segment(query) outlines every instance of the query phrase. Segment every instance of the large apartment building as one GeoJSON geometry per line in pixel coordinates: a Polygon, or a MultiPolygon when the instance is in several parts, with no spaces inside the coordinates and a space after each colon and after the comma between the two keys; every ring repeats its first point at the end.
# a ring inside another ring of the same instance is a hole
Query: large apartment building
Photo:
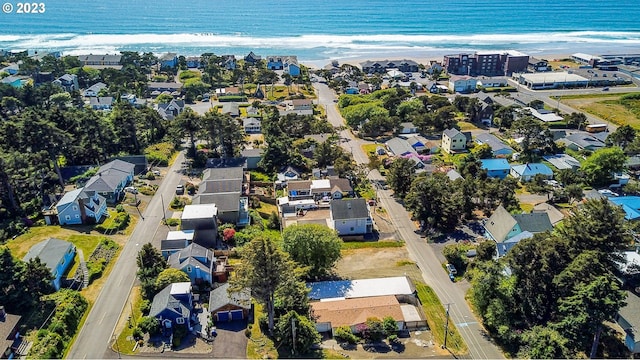
{"type": "Polygon", "coordinates": [[[515,51],[507,51],[502,53],[494,52],[477,52],[473,54],[463,53],[444,56],[444,67],[448,73],[457,75],[486,76],[510,76],[512,73],[526,71],[529,61],[529,56],[525,54],[515,51]]]}

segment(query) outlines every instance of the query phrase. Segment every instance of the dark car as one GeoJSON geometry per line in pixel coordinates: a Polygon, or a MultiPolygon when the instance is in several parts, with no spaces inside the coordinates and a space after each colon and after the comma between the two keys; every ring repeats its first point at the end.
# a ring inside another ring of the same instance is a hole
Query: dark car
{"type": "Polygon", "coordinates": [[[178,185],[176,188],[176,194],[179,195],[183,195],[185,191],[184,185],[178,185]]]}

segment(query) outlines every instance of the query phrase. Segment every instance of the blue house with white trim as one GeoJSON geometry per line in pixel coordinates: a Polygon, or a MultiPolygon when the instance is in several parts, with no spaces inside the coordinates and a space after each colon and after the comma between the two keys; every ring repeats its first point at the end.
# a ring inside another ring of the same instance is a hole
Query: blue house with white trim
{"type": "Polygon", "coordinates": [[[487,170],[487,176],[495,178],[504,179],[509,174],[511,167],[506,159],[482,159],[480,160],[483,169],[487,170]]]}
{"type": "Polygon", "coordinates": [[[56,205],[58,221],[59,225],[68,225],[91,224],[99,223],[107,213],[106,199],[95,191],[85,191],[84,188],[80,188],[66,193],[56,205]]]}
{"type": "Polygon", "coordinates": [[[129,183],[133,181],[135,169],[135,165],[128,162],[116,159],[102,166],[94,176],[88,180],[84,187],[85,191],[94,191],[105,197],[107,202],[112,203],[117,203],[124,195],[124,189],[129,183]]]}
{"type": "Polygon", "coordinates": [[[540,174],[544,175],[547,180],[553,179],[553,171],[549,167],[544,164],[540,163],[526,163],[528,164],[515,165],[511,167],[510,175],[524,182],[531,181],[536,175],[540,174]]]}
{"type": "Polygon", "coordinates": [[[72,243],[56,238],[50,238],[33,246],[22,260],[26,262],[37,257],[50,271],[54,278],[53,285],[56,290],[60,289],[63,276],[71,265],[72,264],[76,249],[72,243]]]}
{"type": "Polygon", "coordinates": [[[512,148],[492,134],[486,133],[481,133],[476,136],[476,143],[481,145],[486,144],[490,146],[492,150],[493,156],[509,156],[515,152],[512,148]]]}

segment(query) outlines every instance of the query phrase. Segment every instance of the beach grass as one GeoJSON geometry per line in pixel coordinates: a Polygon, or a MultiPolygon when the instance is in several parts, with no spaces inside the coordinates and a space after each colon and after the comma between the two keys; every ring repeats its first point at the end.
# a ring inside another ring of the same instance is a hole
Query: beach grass
{"type": "Polygon", "coordinates": [[[625,93],[621,94],[599,94],[579,95],[563,96],[560,101],[576,109],[590,114],[619,126],[628,125],[636,129],[640,129],[640,100],[623,100],[624,96],[630,93],[625,93]]]}

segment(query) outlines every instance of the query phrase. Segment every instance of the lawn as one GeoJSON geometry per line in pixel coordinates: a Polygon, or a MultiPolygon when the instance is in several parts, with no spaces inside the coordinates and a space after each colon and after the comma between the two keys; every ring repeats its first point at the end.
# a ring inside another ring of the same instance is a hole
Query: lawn
{"type": "Polygon", "coordinates": [[[7,242],[6,246],[10,249],[13,256],[20,259],[24,257],[32,246],[48,238],[52,237],[70,241],[77,247],[83,250],[85,257],[88,257],[104,235],[87,235],[83,233],[92,227],[85,226],[70,228],[65,228],[58,226],[43,226],[30,228],[28,232],[14,239],[7,242]]]}
{"type": "Polygon", "coordinates": [[[404,246],[404,242],[400,241],[355,241],[351,242],[342,242],[341,247],[342,250],[348,250],[370,248],[398,248],[404,246]]]}
{"type": "Polygon", "coordinates": [[[276,205],[271,204],[263,202],[260,202],[260,206],[256,209],[259,213],[262,218],[264,219],[268,219],[272,212],[278,213],[278,209],[276,205]]]}
{"type": "Polygon", "coordinates": [[[117,344],[112,344],[112,349],[117,351],[123,354],[132,355],[134,354],[133,350],[134,342],[127,339],[132,336],[134,327],[133,325],[138,323],[142,316],[140,308],[142,299],[139,286],[136,286],[132,289],[130,301],[133,314],[131,316],[129,322],[120,333],[117,339],[117,344]]]}
{"type": "Polygon", "coordinates": [[[458,124],[459,128],[460,126],[460,131],[464,131],[477,130],[479,129],[476,124],[470,123],[472,122],[463,121],[459,121],[458,124]]]}
{"type": "Polygon", "coordinates": [[[623,125],[627,124],[636,129],[640,129],[640,100],[622,100],[622,97],[630,93],[620,94],[611,94],[596,94],[563,96],[561,99],[562,103],[569,105],[576,109],[590,114],[617,125],[623,125]]]}
{"type": "Polygon", "coordinates": [[[377,147],[381,145],[375,144],[363,144],[362,146],[361,144],[361,148],[365,154],[369,155],[371,153],[375,153],[377,147]]]}
{"type": "Polygon", "coordinates": [[[254,320],[253,324],[250,324],[251,328],[250,331],[251,335],[247,345],[247,358],[252,359],[274,359],[278,358],[278,352],[273,341],[263,334],[260,328],[258,319],[263,315],[263,308],[261,304],[255,302],[254,307],[254,320]]]}
{"type": "Polygon", "coordinates": [[[534,205],[532,204],[524,203],[520,203],[520,209],[525,213],[530,213],[533,211],[534,207],[534,205]]]}
{"type": "MultiPolygon", "coordinates": [[[[416,285],[418,296],[422,304],[425,314],[427,314],[427,321],[435,341],[440,344],[444,344],[444,329],[446,321],[446,311],[433,290],[425,284],[417,282],[416,285]]],[[[468,351],[467,347],[457,330],[454,324],[450,321],[448,326],[449,331],[447,339],[447,347],[453,354],[458,355],[466,354],[468,351]]]]}
{"type": "Polygon", "coordinates": [[[556,59],[558,60],[548,61],[548,65],[552,67],[553,70],[561,69],[561,66],[566,66],[570,68],[578,68],[579,64],[572,60],[568,59],[556,59]]]}

